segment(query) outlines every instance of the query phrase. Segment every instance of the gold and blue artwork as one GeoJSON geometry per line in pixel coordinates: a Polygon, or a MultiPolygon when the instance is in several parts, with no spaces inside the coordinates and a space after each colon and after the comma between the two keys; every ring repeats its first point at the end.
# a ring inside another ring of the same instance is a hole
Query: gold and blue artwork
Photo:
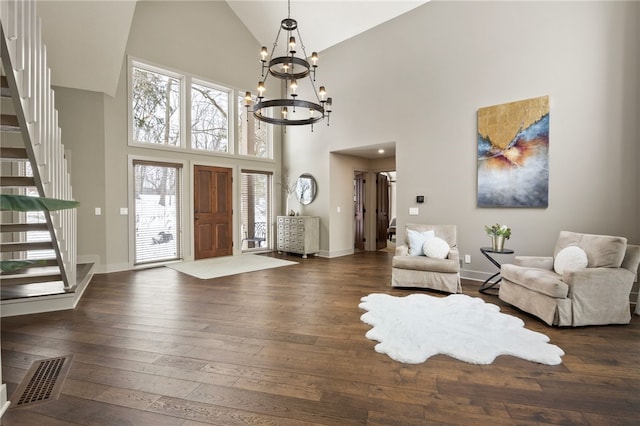
{"type": "Polygon", "coordinates": [[[548,204],[549,174],[549,96],[542,96],[537,98],[480,108],[477,115],[478,127],[477,140],[478,148],[477,185],[478,183],[477,201],[478,207],[507,207],[546,208],[548,204]]]}

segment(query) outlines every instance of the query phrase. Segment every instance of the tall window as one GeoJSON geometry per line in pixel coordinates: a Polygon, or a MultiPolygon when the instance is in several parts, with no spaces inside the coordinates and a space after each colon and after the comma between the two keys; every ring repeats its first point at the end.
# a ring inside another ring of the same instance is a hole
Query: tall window
{"type": "Polygon", "coordinates": [[[181,83],[179,79],[171,76],[134,66],[131,73],[132,83],[132,119],[133,141],[137,143],[144,143],[174,146],[180,146],[180,115],[181,83]]]}
{"type": "Polygon", "coordinates": [[[272,127],[255,120],[252,113],[247,114],[244,104],[244,93],[225,86],[201,79],[182,72],[165,70],[155,66],[132,60],[130,64],[130,135],[132,144],[153,147],[168,147],[183,150],[197,150],[202,153],[211,153],[236,154],[264,159],[273,159],[272,136],[272,127]]]}
{"type": "Polygon", "coordinates": [[[191,134],[192,148],[212,151],[225,152],[229,152],[229,129],[228,125],[229,107],[229,89],[224,90],[213,87],[209,85],[192,83],[191,88],[191,134]]]}
{"type": "Polygon", "coordinates": [[[140,264],[179,259],[182,257],[181,248],[181,194],[182,164],[177,164],[133,160],[134,178],[135,250],[135,265],[140,264]]]}
{"type": "Polygon", "coordinates": [[[254,156],[261,158],[273,158],[270,126],[265,123],[259,123],[254,117],[250,109],[248,112],[245,106],[245,98],[242,96],[238,96],[238,132],[239,154],[254,156]]]}
{"type": "Polygon", "coordinates": [[[272,174],[269,172],[242,170],[241,175],[241,208],[242,230],[242,251],[255,249],[266,248],[270,246],[270,226],[271,208],[272,202],[271,198],[272,174]]]}

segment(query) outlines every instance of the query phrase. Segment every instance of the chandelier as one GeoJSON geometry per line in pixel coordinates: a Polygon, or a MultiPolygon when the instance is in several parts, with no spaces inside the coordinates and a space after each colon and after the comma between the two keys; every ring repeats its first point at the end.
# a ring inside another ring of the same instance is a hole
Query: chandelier
{"type": "MultiPolygon", "coordinates": [[[[267,123],[286,126],[293,125],[312,125],[326,117],[328,126],[332,103],[332,98],[326,96],[326,88],[322,85],[316,90],[315,81],[318,57],[317,52],[311,52],[310,63],[298,27],[297,21],[290,16],[290,0],[288,0],[288,17],[282,20],[270,54],[266,46],[261,47],[260,56],[262,65],[261,72],[262,78],[257,87],[258,93],[257,100],[253,107],[253,114],[256,119],[267,123]],[[285,96],[280,99],[265,99],[266,83],[270,76],[285,82],[285,96]],[[311,100],[300,99],[297,92],[299,82],[308,77],[315,99],[311,100]],[[284,29],[286,38],[285,49],[283,56],[275,56],[279,38],[284,29]],[[302,49],[302,57],[296,56],[297,43],[295,33],[302,49]]],[[[250,91],[245,93],[245,105],[248,113],[252,103],[252,96],[250,91]]]]}

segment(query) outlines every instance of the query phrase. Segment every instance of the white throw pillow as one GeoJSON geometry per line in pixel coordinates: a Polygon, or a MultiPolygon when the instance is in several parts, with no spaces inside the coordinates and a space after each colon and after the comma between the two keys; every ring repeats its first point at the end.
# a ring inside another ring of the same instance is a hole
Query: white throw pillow
{"type": "Polygon", "coordinates": [[[559,251],[554,260],[554,269],[556,273],[562,275],[565,270],[574,270],[588,267],[588,259],[585,251],[577,246],[568,246],[559,251]]]}
{"type": "Polygon", "coordinates": [[[423,248],[424,253],[428,257],[441,259],[445,259],[448,255],[450,248],[446,241],[437,237],[428,240],[424,243],[423,248]]]}
{"type": "Polygon", "coordinates": [[[417,256],[424,255],[423,248],[424,242],[435,237],[434,231],[433,230],[422,232],[417,231],[408,229],[407,234],[409,242],[409,254],[412,256],[417,256]]]}

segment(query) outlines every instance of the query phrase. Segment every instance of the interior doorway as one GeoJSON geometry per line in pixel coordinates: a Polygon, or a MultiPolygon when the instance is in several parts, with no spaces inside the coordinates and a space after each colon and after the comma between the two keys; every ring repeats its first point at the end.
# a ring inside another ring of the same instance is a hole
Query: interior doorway
{"type": "Polygon", "coordinates": [[[366,192],[366,173],[362,171],[355,171],[353,184],[354,186],[354,249],[359,250],[365,250],[366,235],[365,234],[366,192]]]}
{"type": "Polygon", "coordinates": [[[375,213],[376,229],[376,250],[386,249],[388,240],[387,238],[390,221],[390,204],[389,181],[387,174],[383,173],[376,173],[376,209],[375,213]]]}
{"type": "Polygon", "coordinates": [[[355,170],[353,180],[354,220],[354,250],[383,250],[389,248],[393,251],[395,247],[395,239],[390,238],[390,227],[395,216],[395,171],[385,172],[369,172],[355,170]]]}

